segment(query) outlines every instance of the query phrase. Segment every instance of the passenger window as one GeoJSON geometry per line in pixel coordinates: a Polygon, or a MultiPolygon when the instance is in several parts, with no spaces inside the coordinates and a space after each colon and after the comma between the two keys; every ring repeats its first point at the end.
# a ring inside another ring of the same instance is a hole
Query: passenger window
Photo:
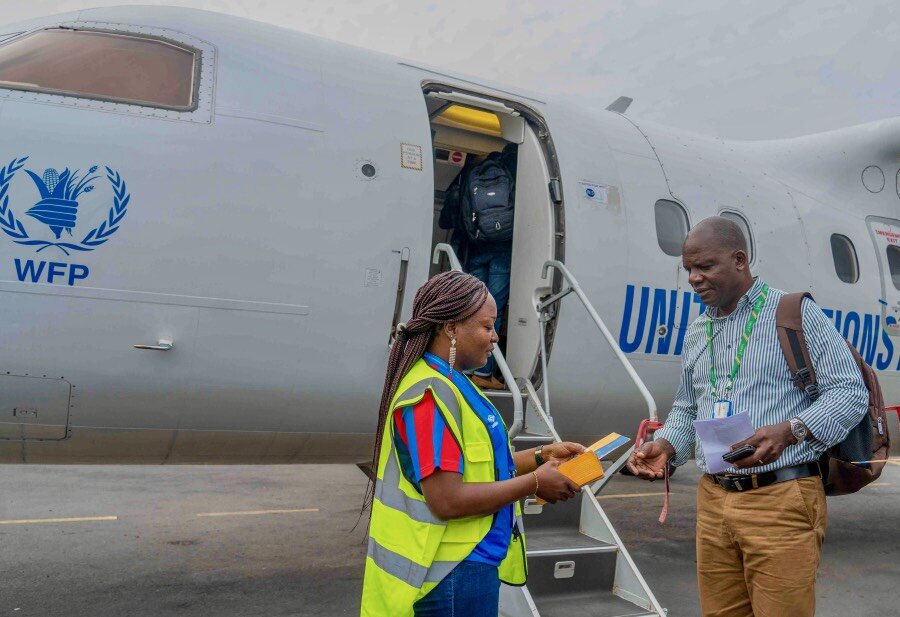
{"type": "MultiPolygon", "coordinates": [[[[838,234],[831,235],[831,246],[834,264],[836,273],[840,280],[846,283],[856,283],[859,277],[858,262],[855,247],[850,239],[845,236],[838,234]]],[[[895,268],[893,262],[891,262],[891,270],[893,275],[895,268]]],[[[898,284],[897,275],[894,275],[894,285],[898,284]]],[[[897,271],[900,275],[900,263],[898,263],[897,271]]],[[[888,252],[890,260],[890,249],[888,252]]]]}
{"type": "Polygon", "coordinates": [[[753,237],[750,228],[749,222],[739,213],[731,211],[722,211],[720,216],[737,224],[745,238],[748,249],[748,260],[751,264],[753,261],[755,252],[753,242],[753,237]]]}
{"type": "Polygon", "coordinates": [[[655,221],[657,237],[660,248],[669,256],[680,256],[682,252],[682,246],[689,229],[689,225],[687,213],[681,205],[675,202],[667,200],[658,200],[655,205],[655,221]]]}
{"type": "Polygon", "coordinates": [[[888,262],[893,284],[896,289],[900,290],[900,247],[891,244],[887,249],[888,262]]]}
{"type": "Polygon", "coordinates": [[[0,47],[0,87],[105,100],[180,110],[190,110],[196,106],[195,74],[200,52],[158,39],[106,32],[60,29],[48,29],[12,40],[0,47]]]}

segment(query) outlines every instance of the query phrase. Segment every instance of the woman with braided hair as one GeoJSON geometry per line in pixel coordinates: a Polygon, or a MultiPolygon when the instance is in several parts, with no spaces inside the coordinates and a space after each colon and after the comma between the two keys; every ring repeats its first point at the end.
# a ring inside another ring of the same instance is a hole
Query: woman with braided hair
{"type": "Polygon", "coordinates": [[[519,500],[534,494],[552,503],[572,497],[579,487],[556,470],[559,463],[584,450],[580,444],[564,442],[513,453],[505,427],[498,411],[463,372],[484,366],[498,338],[494,329],[497,307],[483,282],[467,274],[453,270],[433,277],[415,295],[412,319],[400,326],[390,354],[379,413],[373,462],[377,478],[366,496],[372,507],[361,611],[363,617],[465,615],[469,617],[497,617],[500,581],[516,585],[525,584],[525,544],[520,517],[519,500]]]}

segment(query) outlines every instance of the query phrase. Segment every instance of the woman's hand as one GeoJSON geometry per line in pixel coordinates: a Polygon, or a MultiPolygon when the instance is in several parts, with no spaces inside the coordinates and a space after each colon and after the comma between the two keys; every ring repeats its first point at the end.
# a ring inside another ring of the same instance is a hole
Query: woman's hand
{"type": "Polygon", "coordinates": [[[560,464],[558,460],[554,460],[546,462],[535,471],[538,481],[538,488],[536,492],[536,496],[550,503],[554,503],[558,500],[566,500],[575,495],[580,489],[576,483],[559,472],[557,468],[560,464]]]}
{"type": "MultiPolygon", "coordinates": [[[[585,447],[579,444],[571,442],[561,442],[548,444],[542,447],[541,456],[545,462],[553,461],[559,463],[564,462],[585,451],[585,447]]],[[[518,451],[513,454],[517,475],[522,476],[537,470],[535,453],[537,448],[531,448],[518,451]]]]}
{"type": "Polygon", "coordinates": [[[580,444],[571,442],[561,442],[545,445],[542,449],[542,456],[546,462],[554,461],[563,462],[585,451],[585,447],[580,444]]]}

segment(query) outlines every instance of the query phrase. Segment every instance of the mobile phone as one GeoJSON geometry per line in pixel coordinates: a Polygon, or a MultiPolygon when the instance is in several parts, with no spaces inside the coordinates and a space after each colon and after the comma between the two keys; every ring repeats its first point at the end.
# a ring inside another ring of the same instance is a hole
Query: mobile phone
{"type": "Polygon", "coordinates": [[[726,462],[733,463],[753,454],[756,449],[753,445],[747,444],[737,449],[729,452],[723,455],[722,457],[726,462]]]}

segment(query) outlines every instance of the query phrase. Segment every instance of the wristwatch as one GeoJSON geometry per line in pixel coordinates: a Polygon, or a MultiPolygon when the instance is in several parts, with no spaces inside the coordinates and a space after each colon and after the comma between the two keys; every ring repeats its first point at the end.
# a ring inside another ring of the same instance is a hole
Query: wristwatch
{"type": "Polygon", "coordinates": [[[543,446],[536,448],[534,454],[535,462],[538,468],[546,462],[542,456],[542,452],[543,446]]]}
{"type": "Polygon", "coordinates": [[[796,439],[798,443],[804,441],[807,437],[809,433],[807,428],[799,418],[793,418],[789,420],[790,424],[791,431],[793,435],[796,439]]]}

